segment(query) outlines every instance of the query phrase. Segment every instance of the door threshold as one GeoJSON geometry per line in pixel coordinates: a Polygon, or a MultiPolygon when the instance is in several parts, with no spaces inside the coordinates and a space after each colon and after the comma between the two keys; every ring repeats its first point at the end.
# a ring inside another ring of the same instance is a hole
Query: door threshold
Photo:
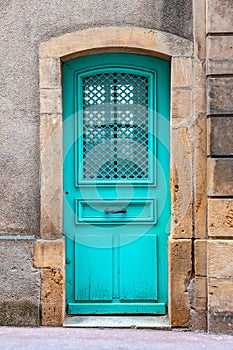
{"type": "Polygon", "coordinates": [[[67,316],[63,324],[63,327],[70,328],[122,328],[143,329],[168,330],[171,330],[171,328],[167,314],[164,316],[67,316]]]}

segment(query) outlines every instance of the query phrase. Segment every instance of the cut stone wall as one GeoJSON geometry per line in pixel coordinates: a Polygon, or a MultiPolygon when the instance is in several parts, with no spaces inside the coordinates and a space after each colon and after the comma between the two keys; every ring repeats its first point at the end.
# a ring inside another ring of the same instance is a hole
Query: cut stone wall
{"type": "MultiPolygon", "coordinates": [[[[182,238],[190,238],[190,243],[186,242],[183,246],[181,240],[176,240],[177,236],[175,232],[170,243],[170,251],[169,260],[172,264],[170,273],[175,275],[178,285],[170,284],[171,314],[171,322],[173,326],[187,326],[193,329],[202,329],[211,332],[233,334],[233,310],[232,299],[233,257],[232,253],[233,221],[233,100],[233,8],[231,0],[193,0],[194,28],[194,57],[193,84],[194,103],[193,108],[194,132],[191,144],[194,154],[192,185],[193,207],[193,227],[189,228],[190,221],[185,222],[183,232],[190,230],[189,234],[182,238]],[[177,285],[179,290],[183,290],[183,299],[175,299],[177,285]],[[179,303],[186,306],[186,314],[183,309],[179,314],[180,308],[179,303]],[[182,254],[183,250],[179,248],[180,244],[186,250],[186,254],[182,254]],[[172,255],[177,256],[178,261],[173,261],[172,255]]],[[[178,115],[187,114],[185,102],[189,100],[188,91],[182,101],[182,94],[176,93],[173,99],[176,99],[178,115]]]]}
{"type": "Polygon", "coordinates": [[[233,80],[233,7],[232,0],[207,0],[207,27],[206,31],[207,37],[206,41],[207,55],[207,106],[208,128],[208,235],[209,239],[208,244],[208,255],[207,259],[208,271],[208,331],[213,332],[226,333],[233,334],[233,305],[232,301],[233,285],[233,178],[233,160],[232,158],[233,150],[233,80]]]}
{"type": "Polygon", "coordinates": [[[62,239],[50,241],[46,240],[37,240],[34,250],[34,266],[41,269],[42,284],[41,291],[41,324],[44,326],[58,326],[62,325],[65,315],[65,242],[63,237],[62,239]]]}
{"type": "MultiPolygon", "coordinates": [[[[190,126],[190,146],[192,157],[190,157],[191,177],[191,197],[192,199],[190,207],[191,213],[183,228],[184,233],[189,228],[189,236],[179,238],[187,238],[186,247],[186,251],[184,255],[182,268],[178,267],[176,260],[169,257],[170,263],[172,262],[171,275],[175,267],[177,276],[182,275],[186,267],[185,279],[181,277],[183,290],[183,301],[180,300],[182,304],[186,305],[186,319],[184,319],[178,308],[171,318],[172,325],[176,327],[188,327],[192,329],[207,330],[207,300],[206,289],[207,269],[206,240],[207,236],[206,223],[207,219],[206,215],[207,205],[207,182],[206,135],[207,131],[206,120],[206,68],[205,64],[206,48],[205,42],[206,10],[205,0],[193,0],[193,16],[194,52],[191,73],[192,71],[192,85],[190,85],[190,92],[192,96],[192,107],[187,122],[190,126]]],[[[172,234],[173,241],[171,246],[177,243],[182,246],[182,240],[176,241],[176,235],[172,234]]],[[[182,110],[184,103],[180,103],[179,108],[182,110]]],[[[183,177],[180,182],[187,181],[183,177]]],[[[173,294],[172,287],[169,293],[173,294]]],[[[180,284],[180,277],[177,278],[180,284]]],[[[185,101],[188,101],[186,96],[185,101]]],[[[181,156],[181,163],[183,161],[181,156]]],[[[177,303],[177,299],[174,303],[177,303]]]]}

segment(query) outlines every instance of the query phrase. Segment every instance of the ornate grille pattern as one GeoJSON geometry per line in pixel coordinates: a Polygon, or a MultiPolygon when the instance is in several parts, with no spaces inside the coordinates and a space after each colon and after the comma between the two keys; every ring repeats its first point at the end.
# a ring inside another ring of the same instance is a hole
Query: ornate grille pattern
{"type": "Polygon", "coordinates": [[[83,180],[95,180],[144,180],[148,179],[148,86],[148,76],[122,72],[114,73],[109,72],[100,74],[91,75],[84,77],[82,82],[83,94],[83,180]]]}

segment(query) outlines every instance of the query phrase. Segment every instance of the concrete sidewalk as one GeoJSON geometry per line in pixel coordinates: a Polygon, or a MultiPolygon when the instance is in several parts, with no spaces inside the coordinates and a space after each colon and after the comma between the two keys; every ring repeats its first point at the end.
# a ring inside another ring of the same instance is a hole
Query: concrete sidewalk
{"type": "Polygon", "coordinates": [[[37,328],[0,327],[0,349],[5,350],[38,350],[53,349],[60,350],[64,349],[71,350],[150,350],[168,350],[173,349],[184,350],[199,350],[203,349],[208,350],[228,350],[233,349],[233,337],[225,335],[209,335],[201,333],[174,331],[165,331],[130,329],[120,329],[66,328],[49,328],[45,327],[37,328]]]}

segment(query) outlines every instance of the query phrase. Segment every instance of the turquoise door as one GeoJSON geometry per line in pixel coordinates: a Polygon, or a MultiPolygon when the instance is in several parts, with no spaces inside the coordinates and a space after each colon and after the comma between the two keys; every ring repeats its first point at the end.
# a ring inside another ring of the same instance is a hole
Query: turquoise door
{"type": "Polygon", "coordinates": [[[169,231],[170,205],[169,182],[169,62],[148,56],[119,53],[106,53],[71,60],[63,64],[64,156],[64,232],[66,236],[66,283],[67,313],[72,314],[165,314],[167,303],[167,242],[169,231]]]}

